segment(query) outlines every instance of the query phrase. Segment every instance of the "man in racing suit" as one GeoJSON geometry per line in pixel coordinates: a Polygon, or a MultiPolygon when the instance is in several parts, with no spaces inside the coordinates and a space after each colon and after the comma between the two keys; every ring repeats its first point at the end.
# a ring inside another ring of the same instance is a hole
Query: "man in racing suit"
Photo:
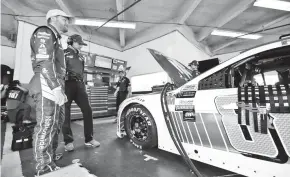
{"type": "Polygon", "coordinates": [[[34,75],[30,82],[29,91],[30,96],[32,97],[36,105],[36,116],[37,124],[34,131],[34,137],[33,150],[34,158],[36,161],[36,176],[40,175],[59,169],[54,162],[57,158],[55,152],[58,145],[58,137],[64,118],[64,104],[67,100],[64,91],[64,84],[66,65],[65,66],[64,53],[61,43],[61,34],[68,31],[68,21],[70,17],[62,11],[56,9],[48,11],[46,18],[48,25],[39,27],[34,31],[30,40],[32,64],[34,72],[34,75]]]}

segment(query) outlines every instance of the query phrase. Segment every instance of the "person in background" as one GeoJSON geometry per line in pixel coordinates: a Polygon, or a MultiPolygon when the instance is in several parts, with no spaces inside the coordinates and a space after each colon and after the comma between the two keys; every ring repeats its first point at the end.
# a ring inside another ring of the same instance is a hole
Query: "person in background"
{"type": "Polygon", "coordinates": [[[99,142],[93,139],[93,124],[92,111],[86,90],[86,87],[83,81],[84,75],[84,71],[85,59],[80,53],[82,46],[86,46],[87,44],[83,42],[82,37],[76,34],[69,37],[67,42],[68,46],[65,50],[66,70],[65,92],[69,101],[65,105],[65,120],[62,129],[65,145],[65,150],[70,151],[74,150],[73,138],[73,134],[71,128],[71,120],[70,113],[72,101],[74,101],[80,108],[83,114],[85,143],[86,146],[95,147],[101,146],[99,142]]]}
{"type": "Polygon", "coordinates": [[[9,110],[14,109],[23,110],[23,119],[21,120],[15,120],[16,125],[17,124],[22,122],[23,123],[31,123],[30,114],[31,110],[31,106],[29,104],[25,103],[26,98],[28,94],[28,89],[22,87],[19,81],[20,80],[13,80],[9,85],[7,99],[7,109],[9,110]]]}
{"type": "MultiPolygon", "coordinates": [[[[9,84],[12,80],[11,77],[12,79],[11,71],[7,70],[8,71],[4,71],[3,75],[1,77],[1,87],[0,85],[1,93],[1,106],[6,106],[7,93],[9,85],[9,84]]],[[[3,68],[1,67],[1,69],[5,69],[3,68]]],[[[1,72],[3,72],[2,70],[1,72]]]]}
{"type": "MultiPolygon", "coordinates": [[[[129,98],[131,95],[131,85],[130,81],[126,76],[126,72],[124,71],[119,71],[120,78],[116,85],[116,90],[114,94],[117,98],[116,99],[116,111],[118,112],[120,104],[127,98],[129,98]]],[[[116,123],[117,121],[117,117],[114,122],[116,123]]]]}
{"type": "Polygon", "coordinates": [[[192,74],[193,78],[194,78],[200,74],[198,70],[199,63],[197,62],[199,61],[194,60],[193,61],[188,64],[188,65],[191,69],[192,70],[192,74]]]}
{"type": "Polygon", "coordinates": [[[64,86],[66,67],[63,48],[61,42],[61,34],[68,32],[68,25],[70,17],[64,12],[55,8],[54,10],[49,10],[46,15],[47,26],[39,26],[33,33],[30,40],[32,66],[34,73],[34,75],[30,81],[29,86],[29,94],[34,100],[36,107],[36,119],[37,123],[34,130],[33,145],[33,151],[35,162],[36,160],[35,167],[36,172],[35,176],[39,176],[59,169],[55,162],[62,157],[61,153],[56,154],[56,150],[58,145],[58,136],[64,121],[64,105],[67,100],[67,98],[64,92],[64,86]]]}

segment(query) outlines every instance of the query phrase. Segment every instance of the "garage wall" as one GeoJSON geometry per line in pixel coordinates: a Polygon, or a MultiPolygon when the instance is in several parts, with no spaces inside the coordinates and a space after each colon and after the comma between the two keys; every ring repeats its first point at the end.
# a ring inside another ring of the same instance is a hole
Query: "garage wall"
{"type": "Polygon", "coordinates": [[[30,39],[32,34],[36,27],[27,23],[20,21],[19,20],[18,27],[17,41],[16,48],[15,68],[14,75],[14,80],[18,80],[22,83],[29,83],[29,82],[33,75],[33,73],[30,55],[31,54],[30,43],[30,39]]]}
{"type": "MultiPolygon", "coordinates": [[[[128,77],[149,73],[163,71],[163,70],[148,51],[147,48],[155,49],[161,52],[170,57],[178,60],[186,65],[193,60],[204,60],[210,58],[206,53],[198,49],[194,46],[185,38],[178,32],[173,32],[169,34],[154,40],[122,52],[104,47],[91,43],[90,42],[90,46],[84,47],[83,50],[88,52],[90,49],[90,52],[115,58],[123,60],[128,61],[128,66],[132,66],[128,74],[128,77]]],[[[30,37],[37,26],[20,21],[18,28],[18,33],[16,49],[15,70],[14,79],[18,79],[23,83],[28,83],[33,75],[30,56],[30,37]]],[[[63,48],[66,48],[67,44],[66,45],[67,36],[63,35],[62,40],[63,48]]]]}
{"type": "Polygon", "coordinates": [[[12,47],[4,46],[1,45],[1,64],[7,65],[8,66],[13,69],[14,69],[15,60],[15,56],[16,52],[15,54],[16,49],[12,47]]]}

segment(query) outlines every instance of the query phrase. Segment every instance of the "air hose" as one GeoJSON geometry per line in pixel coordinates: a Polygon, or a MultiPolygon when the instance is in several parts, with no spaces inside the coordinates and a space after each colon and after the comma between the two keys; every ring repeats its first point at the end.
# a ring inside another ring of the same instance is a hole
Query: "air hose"
{"type": "Polygon", "coordinates": [[[177,135],[177,130],[174,128],[173,119],[169,111],[168,105],[167,102],[167,92],[170,87],[172,88],[172,84],[168,83],[167,83],[163,89],[161,93],[161,104],[162,110],[165,120],[168,130],[173,141],[178,151],[189,168],[192,174],[193,174],[198,177],[202,177],[201,173],[199,172],[187,154],[180,140],[177,135]],[[165,109],[164,107],[165,104],[165,109]]]}

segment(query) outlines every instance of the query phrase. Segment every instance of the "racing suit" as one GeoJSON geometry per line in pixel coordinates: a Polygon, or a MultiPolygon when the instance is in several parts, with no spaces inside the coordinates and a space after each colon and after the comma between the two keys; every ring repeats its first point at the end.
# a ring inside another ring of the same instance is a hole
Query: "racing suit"
{"type": "Polygon", "coordinates": [[[64,82],[66,66],[64,58],[64,52],[60,43],[61,36],[52,25],[38,27],[33,33],[30,41],[31,49],[31,56],[34,75],[30,82],[29,91],[30,96],[31,96],[36,104],[36,116],[37,124],[34,130],[33,147],[34,158],[36,161],[36,172],[52,171],[55,169],[56,165],[54,161],[55,157],[55,151],[58,145],[58,135],[64,120],[64,106],[60,106],[55,103],[54,95],[52,90],[56,88],[60,87],[64,93],[64,82]]]}

